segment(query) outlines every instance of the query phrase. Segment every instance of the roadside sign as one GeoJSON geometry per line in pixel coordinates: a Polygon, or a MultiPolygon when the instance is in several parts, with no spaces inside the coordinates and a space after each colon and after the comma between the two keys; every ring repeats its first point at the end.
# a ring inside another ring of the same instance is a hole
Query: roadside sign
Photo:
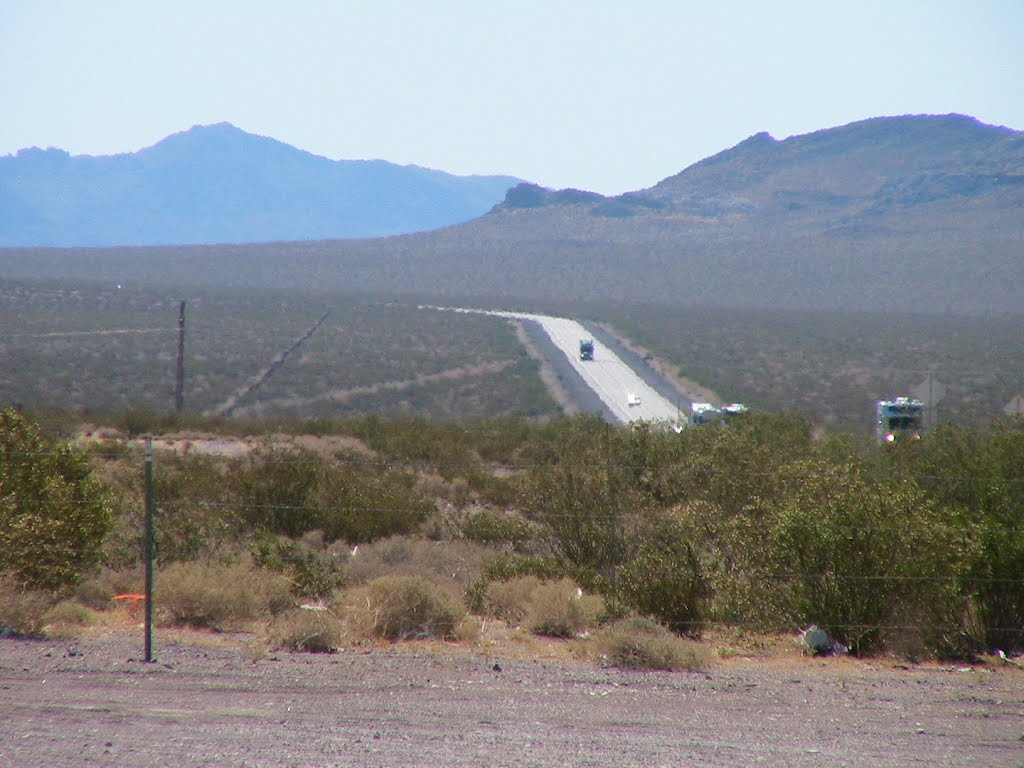
{"type": "Polygon", "coordinates": [[[930,374],[930,375],[916,387],[911,390],[911,394],[917,399],[921,400],[930,408],[936,406],[942,399],[946,392],[945,386],[930,374]]]}

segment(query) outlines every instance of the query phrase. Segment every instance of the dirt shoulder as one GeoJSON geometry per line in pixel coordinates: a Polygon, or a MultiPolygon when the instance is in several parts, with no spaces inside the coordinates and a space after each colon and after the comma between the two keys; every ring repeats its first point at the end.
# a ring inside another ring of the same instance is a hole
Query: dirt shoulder
{"type": "Polygon", "coordinates": [[[604,668],[591,661],[497,655],[485,648],[394,646],[349,649],[335,654],[248,653],[245,637],[157,630],[154,641],[155,663],[143,663],[140,632],[105,630],[69,641],[24,641],[0,637],[0,766],[182,765],[315,766],[609,766],[901,766],[1020,765],[1024,727],[1024,672],[965,666],[898,666],[846,658],[821,660],[792,656],[777,660],[733,658],[701,672],[638,672],[604,668]]]}

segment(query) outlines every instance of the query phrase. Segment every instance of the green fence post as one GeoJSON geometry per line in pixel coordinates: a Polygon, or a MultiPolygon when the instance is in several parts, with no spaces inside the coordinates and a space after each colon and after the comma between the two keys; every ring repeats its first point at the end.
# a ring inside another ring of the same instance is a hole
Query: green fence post
{"type": "Polygon", "coordinates": [[[145,662],[152,662],[153,577],[154,542],[155,536],[153,501],[153,460],[152,437],[147,435],[145,453],[145,606],[145,662]]]}

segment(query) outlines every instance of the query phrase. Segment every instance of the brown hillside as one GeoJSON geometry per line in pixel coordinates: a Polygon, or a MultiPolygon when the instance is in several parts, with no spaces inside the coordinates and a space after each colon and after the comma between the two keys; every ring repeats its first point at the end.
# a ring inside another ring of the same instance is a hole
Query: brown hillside
{"type": "Polygon", "coordinates": [[[576,190],[551,191],[527,185],[512,188],[503,204],[469,223],[424,233],[379,239],[192,248],[0,251],[0,273],[13,277],[62,276],[169,283],[383,291],[527,301],[578,298],[732,307],[816,308],[968,314],[1020,312],[1024,302],[1024,134],[954,115],[878,118],[779,141],[761,133],[648,189],[610,199],[576,190]]]}

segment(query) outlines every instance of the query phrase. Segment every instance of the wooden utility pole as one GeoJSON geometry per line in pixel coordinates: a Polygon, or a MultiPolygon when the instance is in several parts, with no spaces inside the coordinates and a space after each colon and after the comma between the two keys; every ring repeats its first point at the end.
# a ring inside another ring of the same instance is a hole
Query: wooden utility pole
{"type": "Polygon", "coordinates": [[[178,334],[178,344],[176,378],[175,407],[176,412],[180,412],[183,407],[184,363],[185,318],[185,312],[186,302],[182,300],[179,307],[178,334]]]}

